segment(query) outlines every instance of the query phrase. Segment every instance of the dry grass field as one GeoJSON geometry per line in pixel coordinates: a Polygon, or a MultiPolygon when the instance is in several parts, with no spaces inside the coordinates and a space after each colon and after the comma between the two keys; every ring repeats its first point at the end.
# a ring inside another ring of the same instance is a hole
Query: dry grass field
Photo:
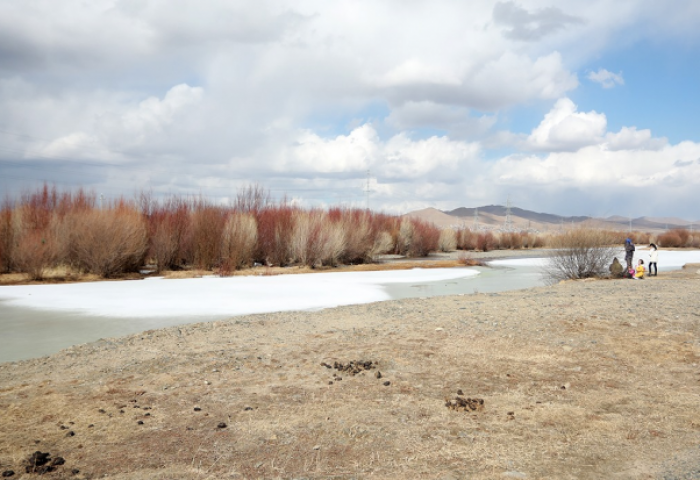
{"type": "Polygon", "coordinates": [[[176,327],[73,347],[50,357],[0,365],[0,472],[15,472],[10,478],[141,479],[365,479],[680,479],[699,478],[700,456],[700,279],[698,265],[642,281],[618,280],[568,282],[524,291],[394,301],[309,312],[297,312],[235,317],[228,321],[176,327]]]}

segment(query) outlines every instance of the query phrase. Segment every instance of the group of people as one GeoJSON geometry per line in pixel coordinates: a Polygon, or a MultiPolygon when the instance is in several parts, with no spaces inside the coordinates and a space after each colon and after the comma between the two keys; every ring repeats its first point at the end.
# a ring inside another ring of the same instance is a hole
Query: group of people
{"type": "MultiPolygon", "coordinates": [[[[627,238],[625,244],[625,256],[627,267],[627,271],[630,278],[635,279],[643,279],[645,274],[644,260],[639,258],[637,265],[633,267],[633,259],[635,250],[635,246],[630,238],[627,238]]],[[[657,264],[658,260],[658,247],[652,242],[649,247],[650,248],[649,259],[649,276],[657,276],[658,272],[657,264]]]]}
{"type": "MultiPolygon", "coordinates": [[[[625,277],[635,279],[643,279],[646,272],[643,259],[639,259],[636,266],[633,263],[634,253],[636,249],[634,244],[630,238],[627,238],[625,242],[625,252],[626,268],[625,270],[616,257],[608,269],[614,277],[625,277]]],[[[658,272],[657,264],[658,260],[658,247],[652,242],[649,247],[650,248],[648,265],[649,269],[648,272],[649,276],[657,276],[658,272]]]]}

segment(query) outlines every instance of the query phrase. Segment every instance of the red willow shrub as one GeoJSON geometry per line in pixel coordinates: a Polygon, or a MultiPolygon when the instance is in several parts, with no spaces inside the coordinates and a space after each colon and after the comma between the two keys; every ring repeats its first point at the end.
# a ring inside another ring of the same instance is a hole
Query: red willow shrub
{"type": "Polygon", "coordinates": [[[330,215],[319,209],[308,211],[297,209],[293,215],[293,225],[292,234],[288,244],[289,248],[288,257],[291,263],[310,266],[325,265],[336,265],[345,249],[345,236],[340,222],[332,220],[330,215]]]}
{"type": "Polygon", "coordinates": [[[13,265],[16,270],[27,273],[32,280],[39,280],[43,279],[47,269],[55,265],[58,251],[55,239],[48,228],[44,231],[38,230],[24,230],[18,233],[16,245],[13,250],[13,265]]]}
{"type": "Polygon", "coordinates": [[[7,273],[11,271],[11,259],[14,242],[12,224],[12,209],[8,202],[0,208],[0,273],[7,273]]]}
{"type": "Polygon", "coordinates": [[[255,218],[251,213],[233,212],[228,217],[225,224],[222,237],[220,275],[229,275],[235,270],[251,264],[257,240],[257,224],[255,218]]]}
{"type": "Polygon", "coordinates": [[[147,219],[149,235],[149,248],[148,255],[155,263],[157,272],[167,269],[176,269],[182,267],[191,251],[191,224],[190,205],[185,201],[176,197],[171,197],[161,203],[155,202],[147,206],[142,205],[142,210],[147,219]]]}
{"type": "Polygon", "coordinates": [[[477,235],[476,249],[485,252],[487,252],[495,249],[497,245],[496,239],[492,232],[488,231],[486,232],[482,232],[477,235]]]}
{"type": "Polygon", "coordinates": [[[289,250],[289,242],[292,234],[293,226],[293,218],[294,208],[285,204],[270,206],[254,213],[256,217],[258,229],[258,241],[255,253],[255,260],[260,263],[267,265],[288,266],[289,262],[288,254],[289,250]]]}
{"type": "Polygon", "coordinates": [[[226,219],[226,212],[224,208],[211,205],[204,201],[199,201],[194,204],[191,216],[191,243],[192,253],[191,264],[198,268],[207,270],[215,268],[220,266],[221,256],[221,241],[226,219]]]}
{"type": "Polygon", "coordinates": [[[691,238],[690,232],[686,229],[673,229],[658,236],[657,239],[659,246],[670,248],[679,248],[689,246],[691,238]]]}
{"type": "Polygon", "coordinates": [[[133,206],[122,201],[109,208],[102,210],[92,210],[67,215],[66,219],[70,227],[70,246],[73,256],[82,270],[108,278],[116,276],[123,273],[137,271],[143,264],[147,248],[147,230],[144,218],[133,206]]]}
{"type": "Polygon", "coordinates": [[[472,251],[477,249],[478,234],[470,229],[465,227],[463,227],[457,230],[457,248],[461,250],[468,250],[472,251]]]}
{"type": "Polygon", "coordinates": [[[498,246],[502,249],[523,249],[523,239],[520,232],[502,232],[498,241],[498,246]]]}
{"type": "Polygon", "coordinates": [[[438,249],[440,235],[440,231],[434,224],[413,218],[404,217],[401,221],[399,235],[399,253],[411,257],[418,257],[427,256],[429,253],[438,249]]]}
{"type": "Polygon", "coordinates": [[[33,193],[26,193],[21,196],[20,205],[14,209],[9,227],[10,229],[11,245],[9,249],[9,265],[10,269],[29,274],[30,278],[36,280],[42,279],[46,270],[55,265],[58,257],[58,246],[54,232],[55,228],[53,212],[58,204],[59,196],[55,188],[51,189],[45,184],[41,190],[33,193]]]}

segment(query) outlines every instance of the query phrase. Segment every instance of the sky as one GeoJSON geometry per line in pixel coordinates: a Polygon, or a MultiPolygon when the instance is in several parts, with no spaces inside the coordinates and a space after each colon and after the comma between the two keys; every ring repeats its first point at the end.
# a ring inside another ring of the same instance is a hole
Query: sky
{"type": "Polygon", "coordinates": [[[496,204],[561,215],[680,217],[690,221],[700,220],[700,28],[700,3],[694,0],[557,1],[357,0],[258,0],[254,2],[174,0],[3,0],[0,4],[0,194],[14,197],[46,182],[64,191],[81,187],[109,199],[149,192],[156,197],[197,195],[222,204],[231,203],[242,189],[255,185],[268,189],[272,196],[310,207],[347,206],[401,214],[431,206],[442,210],[496,204]]]}

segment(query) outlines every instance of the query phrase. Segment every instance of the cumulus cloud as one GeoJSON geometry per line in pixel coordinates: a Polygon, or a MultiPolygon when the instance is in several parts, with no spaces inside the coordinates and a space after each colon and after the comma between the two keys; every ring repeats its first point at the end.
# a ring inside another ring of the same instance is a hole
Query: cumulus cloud
{"type": "Polygon", "coordinates": [[[652,138],[651,130],[647,129],[639,130],[635,127],[622,127],[620,131],[616,133],[609,132],[606,136],[606,144],[609,150],[631,150],[642,149],[657,150],[665,146],[668,141],[664,138],[652,138]]]}
{"type": "Polygon", "coordinates": [[[480,151],[478,144],[451,140],[446,137],[431,137],[426,139],[414,140],[402,133],[385,140],[380,139],[376,131],[371,125],[366,124],[354,129],[349,135],[340,135],[326,140],[311,132],[303,132],[298,139],[297,144],[286,151],[284,160],[276,165],[276,170],[284,172],[313,172],[320,175],[340,172],[364,174],[365,170],[371,170],[377,176],[385,179],[402,181],[429,177],[447,180],[462,168],[474,165],[480,151]]]}
{"type": "Polygon", "coordinates": [[[588,112],[578,112],[575,104],[569,98],[562,98],[557,101],[551,111],[547,113],[542,121],[532,132],[528,139],[528,146],[533,149],[538,150],[574,151],[586,146],[600,143],[606,130],[607,122],[605,114],[600,114],[594,111],[588,112]]]}
{"type": "Polygon", "coordinates": [[[621,72],[617,74],[611,72],[605,69],[601,68],[596,72],[590,72],[587,76],[588,79],[596,83],[599,83],[602,87],[607,89],[612,88],[617,85],[624,85],[624,80],[621,72]]]}

